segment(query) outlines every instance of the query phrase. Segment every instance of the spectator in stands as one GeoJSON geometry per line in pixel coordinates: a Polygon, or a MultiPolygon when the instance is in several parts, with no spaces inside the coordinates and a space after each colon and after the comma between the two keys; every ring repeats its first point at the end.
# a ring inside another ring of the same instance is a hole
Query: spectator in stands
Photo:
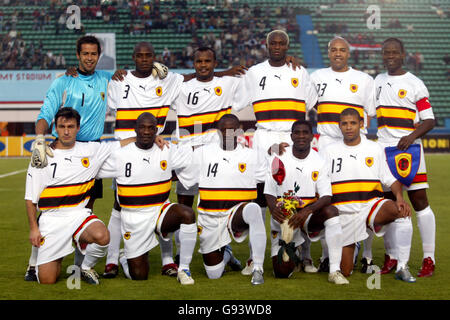
{"type": "Polygon", "coordinates": [[[450,55],[447,53],[443,58],[443,60],[446,65],[450,64],[450,55]]]}
{"type": "Polygon", "coordinates": [[[450,68],[448,69],[447,70],[445,74],[447,80],[450,81],[450,68]]]}
{"type": "Polygon", "coordinates": [[[416,72],[421,72],[423,68],[424,58],[424,57],[420,52],[416,52],[415,54],[416,64],[416,72]]]}
{"type": "Polygon", "coordinates": [[[59,55],[55,57],[55,65],[56,69],[66,69],[66,62],[65,57],[61,54],[63,53],[59,53],[59,55]]]}

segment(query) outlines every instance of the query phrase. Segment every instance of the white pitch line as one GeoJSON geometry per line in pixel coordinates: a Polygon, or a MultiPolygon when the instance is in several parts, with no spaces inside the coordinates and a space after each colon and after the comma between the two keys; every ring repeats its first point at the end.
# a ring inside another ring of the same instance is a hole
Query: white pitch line
{"type": "Polygon", "coordinates": [[[0,175],[0,178],[3,178],[17,174],[27,171],[27,169],[21,169],[23,170],[19,170],[15,171],[0,175]]]}

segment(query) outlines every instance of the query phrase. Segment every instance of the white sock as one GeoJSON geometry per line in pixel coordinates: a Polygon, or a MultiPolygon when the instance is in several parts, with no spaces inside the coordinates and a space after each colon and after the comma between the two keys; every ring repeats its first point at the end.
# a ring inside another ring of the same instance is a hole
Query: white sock
{"type": "Polygon", "coordinates": [[[406,266],[408,262],[410,254],[411,245],[413,230],[412,223],[410,218],[399,218],[394,221],[395,225],[395,238],[394,236],[396,246],[398,251],[398,258],[397,271],[406,266]]]}
{"type": "Polygon", "coordinates": [[[122,267],[124,274],[128,279],[132,280],[132,279],[129,272],[129,268],[126,256],[124,255],[118,259],[122,267]]]}
{"type": "Polygon", "coordinates": [[[113,208],[111,212],[110,221],[109,219],[108,228],[110,235],[110,241],[106,260],[106,264],[118,264],[120,247],[122,237],[121,228],[121,216],[120,211],[113,208]]]}
{"type": "Polygon", "coordinates": [[[363,252],[362,256],[364,259],[364,257],[369,259],[372,260],[372,246],[374,235],[373,231],[367,228],[367,232],[369,236],[364,240],[363,241],[363,252]]]}
{"type": "Polygon", "coordinates": [[[209,279],[217,279],[221,277],[225,268],[226,263],[223,261],[218,264],[213,266],[210,266],[204,265],[206,273],[209,279]]]}
{"type": "Polygon", "coordinates": [[[393,222],[385,226],[385,232],[384,237],[383,235],[384,241],[385,253],[390,256],[391,259],[395,259],[398,260],[398,252],[397,248],[395,244],[395,222],[393,222]]]}
{"type": "Polygon", "coordinates": [[[180,227],[179,237],[180,243],[180,256],[179,269],[182,270],[186,269],[189,270],[189,266],[191,262],[193,253],[195,248],[197,236],[197,226],[195,222],[191,224],[181,224],[180,227]]]}
{"type": "Polygon", "coordinates": [[[311,244],[311,240],[306,236],[304,237],[305,241],[301,244],[300,260],[303,260],[308,259],[312,261],[310,250],[311,244]]]}
{"type": "Polygon", "coordinates": [[[99,245],[95,243],[92,243],[87,245],[85,257],[81,266],[81,268],[85,270],[90,269],[94,267],[98,261],[106,255],[108,249],[108,245],[102,246],[99,245]]]}
{"type": "Polygon", "coordinates": [[[29,266],[36,266],[38,253],[38,248],[32,245],[31,252],[29,260],[29,266]]]}
{"type": "Polygon", "coordinates": [[[158,239],[160,246],[162,263],[163,267],[165,265],[174,263],[173,256],[173,243],[172,239],[171,239],[167,241],[163,240],[159,235],[158,239]]]}
{"type": "Polygon", "coordinates": [[[428,207],[420,211],[417,211],[416,214],[418,226],[421,235],[423,250],[423,258],[431,257],[434,263],[435,261],[435,238],[436,228],[435,215],[429,205],[428,207]]]}
{"type": "Polygon", "coordinates": [[[342,255],[342,228],[338,217],[334,217],[329,219],[324,222],[325,230],[325,242],[326,242],[329,254],[329,268],[330,268],[329,272],[332,273],[340,270],[341,259],[342,255]]]}
{"type": "Polygon", "coordinates": [[[329,257],[328,247],[325,238],[321,238],[320,240],[322,249],[322,254],[320,260],[321,262],[325,260],[325,259],[329,257]]]}
{"type": "Polygon", "coordinates": [[[176,251],[176,255],[179,255],[180,253],[180,229],[179,229],[175,231],[174,240],[175,238],[176,251]]]}
{"type": "Polygon", "coordinates": [[[267,238],[264,221],[261,217],[259,207],[256,203],[250,203],[244,206],[242,215],[244,222],[249,225],[249,241],[252,247],[252,257],[254,265],[254,268],[262,269],[263,265],[266,246],[266,240],[267,238]]]}
{"type": "MultiPolygon", "coordinates": [[[[262,207],[261,209],[261,213],[264,224],[265,226],[266,217],[266,213],[267,207],[262,207]]],[[[253,260],[252,255],[253,253],[251,245],[251,243],[249,240],[249,252],[250,254],[248,260],[253,260]]]]}

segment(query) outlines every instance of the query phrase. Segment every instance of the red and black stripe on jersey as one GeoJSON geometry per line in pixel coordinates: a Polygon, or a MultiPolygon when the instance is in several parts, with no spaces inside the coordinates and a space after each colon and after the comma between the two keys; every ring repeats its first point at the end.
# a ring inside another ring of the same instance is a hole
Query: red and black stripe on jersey
{"type": "Polygon", "coordinates": [[[46,187],[42,192],[39,199],[38,203],[39,209],[44,210],[53,209],[65,207],[74,207],[78,205],[83,202],[86,198],[90,197],[93,186],[95,182],[95,179],[91,179],[91,180],[84,182],[73,184],[50,186],[46,187]]]}
{"type": "Polygon", "coordinates": [[[212,212],[225,211],[242,202],[247,202],[256,199],[257,195],[257,188],[223,188],[219,189],[213,188],[199,188],[200,201],[198,205],[198,209],[207,212],[212,212]]]}
{"type": "Polygon", "coordinates": [[[379,129],[385,127],[403,129],[410,130],[414,130],[414,120],[416,115],[416,111],[405,107],[387,106],[383,106],[381,105],[377,107],[377,115],[378,127],[379,129]]]}
{"type": "Polygon", "coordinates": [[[253,106],[255,115],[257,122],[274,121],[290,121],[305,120],[306,110],[305,100],[293,99],[268,99],[266,100],[261,100],[253,102],[253,106]]]}
{"type": "Polygon", "coordinates": [[[167,201],[169,197],[171,188],[171,179],[168,180],[156,182],[148,184],[121,184],[117,183],[117,192],[119,203],[122,207],[128,207],[133,208],[155,206],[160,205],[167,201]]]}
{"type": "Polygon", "coordinates": [[[154,115],[157,121],[157,128],[163,128],[169,111],[170,106],[166,105],[165,106],[161,106],[149,108],[121,108],[117,110],[116,115],[115,130],[122,130],[127,131],[134,130],[136,125],[136,120],[142,113],[146,112],[150,113],[154,115]]]}

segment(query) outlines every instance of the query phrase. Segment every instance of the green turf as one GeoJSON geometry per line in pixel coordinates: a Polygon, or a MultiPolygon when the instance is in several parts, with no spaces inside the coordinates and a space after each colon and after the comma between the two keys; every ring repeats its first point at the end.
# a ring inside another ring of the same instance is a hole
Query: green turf
{"type": "MultiPolygon", "coordinates": [[[[173,300],[239,300],[243,299],[260,300],[316,300],[339,299],[352,300],[365,299],[376,300],[380,299],[397,300],[419,299],[448,300],[450,296],[450,274],[446,270],[450,263],[450,240],[447,235],[450,224],[447,183],[450,179],[449,161],[450,155],[426,155],[430,187],[428,196],[436,217],[436,254],[438,265],[434,276],[427,279],[420,279],[414,284],[408,284],[394,279],[393,274],[381,276],[380,289],[370,290],[367,286],[368,275],[362,274],[357,271],[349,278],[350,286],[338,286],[328,283],[326,274],[314,274],[296,273],[289,279],[275,279],[272,275],[272,268],[269,256],[269,238],[266,252],[265,269],[265,284],[260,286],[251,286],[249,277],[228,270],[220,280],[209,280],[205,274],[200,254],[196,250],[190,267],[196,285],[183,287],[173,278],[160,276],[161,259],[158,247],[150,252],[150,272],[148,281],[132,281],[124,278],[122,271],[117,279],[101,279],[100,286],[92,286],[82,282],[81,289],[68,289],[66,282],[69,276],[66,272],[67,268],[73,261],[73,256],[64,259],[61,277],[56,285],[41,285],[34,283],[25,282],[23,278],[31,247],[28,240],[28,227],[24,202],[25,171],[18,174],[0,179],[0,202],[1,206],[0,241],[0,300],[33,299],[54,300],[101,299],[140,300],[144,299],[173,300]]],[[[107,223],[111,212],[112,196],[109,179],[104,184],[104,198],[96,202],[95,213],[107,223]]],[[[415,275],[421,263],[422,250],[419,232],[413,216],[414,232],[410,263],[410,269],[415,275]]],[[[28,159],[0,159],[0,176],[6,173],[27,168],[28,159]]],[[[383,262],[383,243],[381,239],[375,238],[373,246],[374,262],[379,265],[383,262]]],[[[248,242],[240,244],[231,243],[236,256],[243,262],[248,258],[248,242]]],[[[316,262],[320,254],[320,243],[312,243],[312,255],[316,262]]],[[[95,267],[100,274],[103,270],[105,261],[104,259],[95,267]]]]}

